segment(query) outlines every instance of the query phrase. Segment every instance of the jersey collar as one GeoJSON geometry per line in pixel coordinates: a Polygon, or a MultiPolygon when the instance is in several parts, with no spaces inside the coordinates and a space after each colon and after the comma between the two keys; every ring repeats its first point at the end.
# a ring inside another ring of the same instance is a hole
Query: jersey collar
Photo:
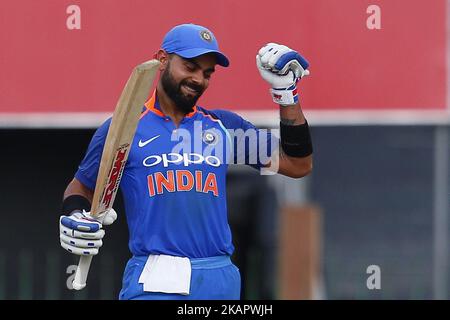
{"type": "MultiPolygon", "coordinates": [[[[158,99],[156,93],[156,89],[155,89],[150,99],[145,103],[145,108],[146,106],[147,110],[152,112],[161,117],[166,118],[168,117],[162,112],[162,111],[160,107],[158,99]]],[[[197,106],[195,105],[192,112],[189,113],[185,115],[185,118],[192,118],[197,112],[197,106]]]]}

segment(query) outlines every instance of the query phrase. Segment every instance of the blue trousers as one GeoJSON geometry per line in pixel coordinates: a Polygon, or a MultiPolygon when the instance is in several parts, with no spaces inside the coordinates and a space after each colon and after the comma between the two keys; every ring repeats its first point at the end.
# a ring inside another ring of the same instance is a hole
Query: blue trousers
{"type": "Polygon", "coordinates": [[[222,256],[194,259],[190,259],[192,269],[189,295],[147,292],[143,292],[143,284],[138,283],[139,278],[147,260],[147,256],[133,256],[128,262],[124,272],[122,288],[119,295],[120,300],[240,300],[241,279],[239,270],[232,262],[229,256],[222,256]]]}

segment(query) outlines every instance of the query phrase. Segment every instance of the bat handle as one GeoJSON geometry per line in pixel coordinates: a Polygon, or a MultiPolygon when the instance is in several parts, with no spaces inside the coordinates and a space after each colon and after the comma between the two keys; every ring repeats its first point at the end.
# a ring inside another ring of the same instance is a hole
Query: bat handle
{"type": "Polygon", "coordinates": [[[80,256],[79,264],[78,265],[73,282],[73,287],[75,290],[79,290],[83,289],[86,285],[86,282],[90,266],[92,260],[92,256],[80,256]]]}

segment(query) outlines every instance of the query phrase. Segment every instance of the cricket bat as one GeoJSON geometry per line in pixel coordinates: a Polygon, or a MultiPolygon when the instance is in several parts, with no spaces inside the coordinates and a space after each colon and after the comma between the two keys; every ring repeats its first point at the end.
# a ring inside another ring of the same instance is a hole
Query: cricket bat
{"type": "MultiPolygon", "coordinates": [[[[112,208],[113,203],[116,196],[122,175],[128,156],[142,110],[154,81],[160,63],[156,58],[136,66],[130,76],[122,92],[115,109],[105,142],[98,173],[90,214],[95,217],[112,208]]],[[[92,256],[81,256],[79,262],[75,275],[72,287],[76,290],[80,290],[85,287],[90,265],[92,260],[92,256]]]]}

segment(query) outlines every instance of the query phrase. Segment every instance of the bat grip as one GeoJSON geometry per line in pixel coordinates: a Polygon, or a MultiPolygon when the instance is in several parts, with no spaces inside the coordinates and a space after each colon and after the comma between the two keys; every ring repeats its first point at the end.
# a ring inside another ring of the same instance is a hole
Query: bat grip
{"type": "Polygon", "coordinates": [[[80,258],[73,282],[73,287],[75,290],[79,290],[83,289],[86,285],[86,282],[90,266],[92,260],[92,256],[80,256],[80,258]]]}

